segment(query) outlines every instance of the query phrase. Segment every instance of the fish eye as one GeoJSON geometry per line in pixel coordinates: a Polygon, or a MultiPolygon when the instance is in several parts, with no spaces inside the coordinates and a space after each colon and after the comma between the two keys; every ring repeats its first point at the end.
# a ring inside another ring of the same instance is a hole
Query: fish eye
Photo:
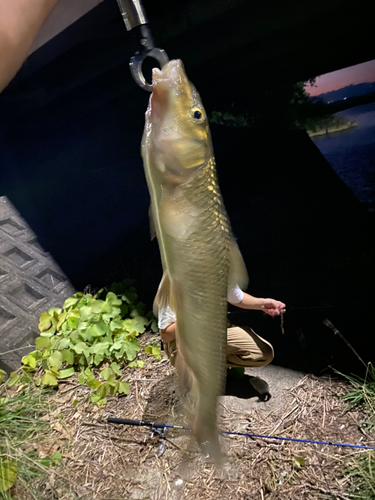
{"type": "Polygon", "coordinates": [[[194,120],[198,121],[202,121],[204,117],[203,114],[203,112],[198,108],[193,108],[191,111],[191,116],[192,116],[194,120]]]}

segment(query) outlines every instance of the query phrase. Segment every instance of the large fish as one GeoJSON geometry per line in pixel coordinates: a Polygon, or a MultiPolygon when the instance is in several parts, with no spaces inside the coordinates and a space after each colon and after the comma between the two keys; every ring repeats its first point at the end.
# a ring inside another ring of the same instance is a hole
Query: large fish
{"type": "Polygon", "coordinates": [[[153,89],[146,114],[146,121],[142,144],[142,155],[151,201],[150,212],[151,226],[158,240],[164,273],[155,301],[154,308],[156,315],[159,308],[169,305],[176,314],[176,339],[178,351],[176,366],[181,380],[190,386],[197,397],[194,431],[198,441],[206,453],[217,459],[221,455],[217,429],[217,398],[221,393],[226,372],[227,314],[227,291],[229,286],[239,285],[244,288],[247,284],[247,273],[242,257],[233,236],[218,184],[208,120],[199,95],[187,78],[181,60],[172,60],[160,70],[153,69],[153,89]]]}

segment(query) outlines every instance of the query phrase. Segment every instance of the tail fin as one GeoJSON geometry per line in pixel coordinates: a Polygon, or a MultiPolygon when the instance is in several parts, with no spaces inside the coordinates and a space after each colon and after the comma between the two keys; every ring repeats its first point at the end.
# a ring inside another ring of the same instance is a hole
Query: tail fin
{"type": "Polygon", "coordinates": [[[215,418],[212,418],[212,412],[207,409],[206,402],[199,396],[197,413],[194,428],[194,433],[200,446],[202,452],[207,459],[215,460],[216,464],[220,464],[222,460],[221,445],[220,447],[219,436],[216,424],[216,411],[215,414],[215,418]]]}

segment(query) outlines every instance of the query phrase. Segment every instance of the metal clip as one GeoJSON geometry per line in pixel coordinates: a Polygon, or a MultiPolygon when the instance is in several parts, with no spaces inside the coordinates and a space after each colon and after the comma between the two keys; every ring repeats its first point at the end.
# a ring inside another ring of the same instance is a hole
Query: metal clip
{"type": "Polygon", "coordinates": [[[148,57],[155,59],[159,64],[161,68],[170,61],[164,49],[156,48],[148,25],[148,21],[141,0],[117,0],[125,25],[127,30],[132,32],[137,44],[135,55],[131,57],[129,65],[134,80],[139,86],[148,91],[152,92],[152,84],[147,83],[142,71],[142,65],[145,58],[148,57]]]}

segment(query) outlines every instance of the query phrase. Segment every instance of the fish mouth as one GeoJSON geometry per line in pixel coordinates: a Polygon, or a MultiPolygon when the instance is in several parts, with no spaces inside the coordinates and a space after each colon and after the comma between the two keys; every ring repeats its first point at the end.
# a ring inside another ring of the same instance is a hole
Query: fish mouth
{"type": "Polygon", "coordinates": [[[152,75],[153,91],[160,87],[173,88],[177,89],[180,88],[187,83],[187,79],[185,73],[184,67],[182,61],[178,59],[169,61],[162,69],[157,68],[153,68],[152,75]]]}
{"type": "Polygon", "coordinates": [[[185,77],[182,61],[178,60],[171,60],[161,69],[153,67],[152,76],[153,89],[151,99],[151,106],[153,119],[157,122],[161,122],[167,113],[171,103],[171,99],[182,92],[182,88],[185,77]]]}

